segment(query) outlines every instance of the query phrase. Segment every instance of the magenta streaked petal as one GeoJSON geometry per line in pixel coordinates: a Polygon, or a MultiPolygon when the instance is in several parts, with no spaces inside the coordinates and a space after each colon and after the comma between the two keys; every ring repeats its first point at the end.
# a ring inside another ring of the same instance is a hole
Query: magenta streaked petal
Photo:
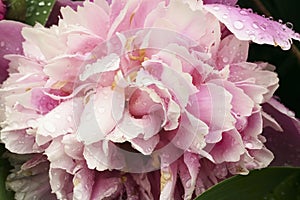
{"type": "Polygon", "coordinates": [[[211,4],[209,5],[204,5],[204,8],[211,13],[216,17],[240,40],[252,41],[259,44],[268,44],[276,46],[280,46],[284,50],[288,50],[291,46],[291,39],[300,40],[300,35],[296,33],[285,25],[280,23],[258,15],[249,11],[250,10],[235,7],[217,4],[211,4]]]}
{"type": "Polygon", "coordinates": [[[19,22],[13,21],[4,20],[0,21],[0,44],[1,48],[0,53],[0,85],[8,76],[8,71],[7,73],[8,65],[9,61],[4,58],[4,55],[11,54],[23,54],[22,41],[23,43],[24,39],[21,33],[22,28],[27,26],[28,25],[19,22]]]}

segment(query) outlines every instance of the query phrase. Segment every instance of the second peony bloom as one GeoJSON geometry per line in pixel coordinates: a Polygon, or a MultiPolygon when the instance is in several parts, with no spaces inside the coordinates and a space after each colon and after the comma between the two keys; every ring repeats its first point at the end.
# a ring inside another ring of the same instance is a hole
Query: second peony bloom
{"type": "MultiPolygon", "coordinates": [[[[219,181],[233,174],[247,174],[249,170],[267,167],[273,158],[273,154],[264,146],[265,138],[261,135],[264,121],[280,130],[280,127],[273,118],[262,110],[261,104],[269,101],[278,86],[278,79],[273,66],[266,63],[247,63],[249,42],[263,43],[281,46],[284,50],[290,48],[290,39],[299,40],[299,36],[284,25],[256,15],[245,9],[217,4],[203,5],[202,1],[160,0],[130,1],[113,1],[110,5],[104,0],[96,0],[92,2],[87,1],[75,11],[68,7],[61,9],[62,17],[58,24],[48,28],[38,25],[22,29],[24,55],[5,55],[10,61],[9,77],[3,84],[1,89],[2,121],[1,140],[11,152],[19,154],[45,154],[50,164],[49,171],[51,189],[58,199],[97,199],[116,198],[139,199],[191,199],[219,181]]],[[[40,161],[35,166],[46,162],[44,156],[40,161]]]]}

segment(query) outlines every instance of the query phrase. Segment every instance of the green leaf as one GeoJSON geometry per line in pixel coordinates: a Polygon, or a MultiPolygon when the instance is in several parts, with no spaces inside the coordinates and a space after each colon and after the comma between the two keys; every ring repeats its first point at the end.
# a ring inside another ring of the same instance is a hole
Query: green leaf
{"type": "Polygon", "coordinates": [[[12,200],[14,199],[14,195],[13,192],[7,191],[5,186],[5,182],[10,169],[11,168],[8,161],[6,159],[2,158],[2,154],[6,151],[3,145],[0,145],[0,199],[3,200],[12,200]]]}
{"type": "Polygon", "coordinates": [[[45,25],[48,19],[56,0],[26,0],[26,5],[27,9],[26,10],[26,14],[25,23],[29,24],[30,25],[35,25],[36,23],[37,22],[43,25],[45,25]]]}
{"type": "Polygon", "coordinates": [[[26,1],[24,0],[7,0],[5,1],[7,8],[7,12],[5,18],[7,19],[19,21],[23,22],[25,21],[26,9],[26,1]]]}
{"type": "Polygon", "coordinates": [[[198,197],[197,196],[196,200],[233,200],[237,199],[248,200],[300,200],[300,168],[280,167],[272,168],[267,168],[260,170],[256,170],[252,171],[249,175],[245,176],[239,175],[228,179],[220,183],[208,190],[198,197]]]}

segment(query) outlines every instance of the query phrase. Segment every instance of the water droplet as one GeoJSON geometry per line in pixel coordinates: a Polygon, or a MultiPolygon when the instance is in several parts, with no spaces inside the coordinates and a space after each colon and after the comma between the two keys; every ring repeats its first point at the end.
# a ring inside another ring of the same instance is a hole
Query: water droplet
{"type": "Polygon", "coordinates": [[[214,6],[213,9],[217,11],[220,10],[219,6],[214,6]]]}
{"type": "Polygon", "coordinates": [[[52,5],[50,1],[49,3],[48,1],[47,6],[51,6],[52,5]]]}
{"type": "Polygon", "coordinates": [[[234,28],[235,28],[239,30],[244,28],[244,26],[243,22],[239,21],[241,20],[236,20],[236,22],[235,20],[233,24],[234,28]]]}
{"type": "Polygon", "coordinates": [[[248,13],[253,13],[253,10],[250,8],[247,9],[248,13]]]}
{"type": "Polygon", "coordinates": [[[35,15],[38,15],[36,16],[40,15],[40,12],[36,12],[35,15]]]}
{"type": "Polygon", "coordinates": [[[191,187],[191,180],[188,180],[185,185],[186,185],[187,188],[191,187]]]}
{"type": "Polygon", "coordinates": [[[225,63],[228,63],[229,60],[228,57],[223,57],[222,61],[225,63]]]}
{"type": "Polygon", "coordinates": [[[47,14],[47,12],[49,11],[45,10],[41,13],[46,14],[47,14]]]}
{"type": "Polygon", "coordinates": [[[0,42],[0,47],[4,47],[5,46],[5,42],[3,41],[0,42]]]}
{"type": "Polygon", "coordinates": [[[56,129],[54,125],[50,122],[45,122],[43,126],[44,126],[44,129],[50,133],[56,132],[55,131],[56,129]]]}
{"type": "Polygon", "coordinates": [[[287,28],[292,29],[293,29],[293,24],[290,22],[288,22],[285,24],[287,28]]]}
{"type": "Polygon", "coordinates": [[[257,23],[258,22],[255,22],[252,24],[253,28],[258,29],[259,27],[257,23]]]}
{"type": "Polygon", "coordinates": [[[254,148],[253,147],[252,143],[246,143],[245,146],[246,148],[250,149],[254,148]]]}
{"type": "Polygon", "coordinates": [[[282,24],[284,22],[282,21],[284,20],[280,19],[277,21],[282,24]]]}
{"type": "Polygon", "coordinates": [[[251,40],[255,40],[256,38],[255,34],[251,33],[250,32],[249,36],[251,40]]]}
{"type": "Polygon", "coordinates": [[[45,6],[45,2],[42,1],[38,3],[38,6],[42,6],[40,7],[45,6]]]}
{"type": "Polygon", "coordinates": [[[261,24],[260,27],[262,30],[266,30],[266,26],[267,27],[265,23],[263,24],[261,24]]]}
{"type": "Polygon", "coordinates": [[[248,12],[246,10],[242,9],[241,11],[240,9],[240,14],[243,15],[248,15],[248,12]]]}

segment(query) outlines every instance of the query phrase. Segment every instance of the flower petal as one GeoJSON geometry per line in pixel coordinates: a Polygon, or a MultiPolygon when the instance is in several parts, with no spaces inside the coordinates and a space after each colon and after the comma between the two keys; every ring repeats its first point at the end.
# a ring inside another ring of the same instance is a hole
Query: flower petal
{"type": "Polygon", "coordinates": [[[27,26],[28,25],[19,22],[13,21],[1,20],[3,21],[0,21],[0,69],[0,84],[8,77],[7,68],[8,70],[8,65],[9,61],[4,58],[4,55],[11,54],[23,54],[22,41],[23,43],[24,39],[21,34],[21,32],[22,28],[27,26]]]}
{"type": "Polygon", "coordinates": [[[266,145],[268,149],[269,149],[274,153],[275,157],[274,161],[272,163],[273,166],[291,165],[292,166],[300,166],[300,145],[299,147],[300,139],[300,124],[299,120],[294,117],[294,114],[277,101],[275,99],[271,99],[268,103],[263,106],[264,111],[271,115],[281,126],[284,132],[279,132],[275,130],[270,127],[264,128],[263,134],[267,139],[266,145]]]}
{"type": "Polygon", "coordinates": [[[290,49],[291,45],[291,39],[300,40],[300,35],[296,33],[285,25],[280,23],[258,15],[249,11],[250,10],[240,8],[223,5],[217,4],[212,4],[208,5],[204,5],[204,8],[211,13],[223,23],[238,39],[243,40],[250,40],[256,43],[261,44],[268,44],[276,46],[278,45],[284,50],[290,49]]]}
{"type": "Polygon", "coordinates": [[[218,4],[231,5],[235,5],[238,1],[239,0],[203,0],[204,4],[218,4]]]}

